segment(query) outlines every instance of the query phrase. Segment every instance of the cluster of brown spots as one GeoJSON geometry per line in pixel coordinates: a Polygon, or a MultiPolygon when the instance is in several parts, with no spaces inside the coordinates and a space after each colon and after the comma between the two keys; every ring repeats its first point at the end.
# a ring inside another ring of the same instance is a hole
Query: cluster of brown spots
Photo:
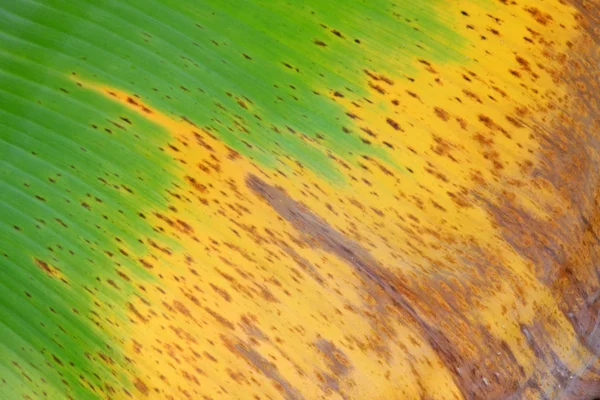
{"type": "Polygon", "coordinates": [[[479,115],[478,116],[478,120],[482,123],[489,129],[493,132],[500,132],[506,137],[510,139],[511,137],[510,135],[505,129],[495,122],[489,117],[482,114],[481,114],[479,115]]]}
{"type": "Polygon", "coordinates": [[[468,196],[468,192],[469,191],[465,190],[464,191],[456,192],[447,192],[447,194],[458,208],[466,208],[473,207],[473,202],[468,196]]]}
{"type": "Polygon", "coordinates": [[[433,67],[430,62],[427,61],[422,59],[420,59],[417,61],[425,66],[425,70],[433,74],[437,74],[438,73],[433,67]]]}
{"type": "Polygon", "coordinates": [[[133,313],[141,322],[146,323],[148,322],[148,319],[144,316],[138,310],[132,303],[128,303],[127,306],[127,307],[131,313],[133,313]]]}
{"type": "Polygon", "coordinates": [[[463,93],[468,97],[472,99],[481,104],[483,104],[483,102],[481,98],[477,94],[472,91],[467,89],[463,89],[463,93]]]}
{"type": "Polygon", "coordinates": [[[456,148],[452,143],[445,139],[439,136],[435,135],[433,137],[434,143],[431,147],[431,150],[438,155],[447,157],[454,162],[459,162],[452,154],[452,150],[456,148]]]}
{"type": "Polygon", "coordinates": [[[542,25],[546,25],[550,23],[553,19],[551,15],[547,13],[541,12],[538,8],[534,7],[526,7],[525,9],[536,21],[542,25]]]}
{"type": "Polygon", "coordinates": [[[430,174],[434,177],[442,182],[446,183],[450,182],[449,181],[448,177],[444,174],[438,171],[431,165],[429,166],[424,168],[425,171],[430,174]]]}
{"type": "Polygon", "coordinates": [[[385,95],[386,93],[385,89],[383,87],[378,84],[372,83],[374,82],[369,82],[369,86],[376,91],[382,95],[385,95]]]}
{"type": "Polygon", "coordinates": [[[166,223],[171,227],[197,241],[199,240],[194,234],[194,230],[191,225],[184,221],[178,219],[174,220],[171,219],[166,216],[159,213],[153,214],[160,220],[164,221],[166,223]]]}
{"type": "Polygon", "coordinates": [[[382,84],[390,86],[394,86],[394,82],[389,78],[381,74],[378,74],[365,69],[364,73],[373,80],[368,81],[368,85],[377,92],[382,95],[386,95],[387,91],[382,84]]]}
{"type": "MultiPolygon", "coordinates": [[[[152,112],[150,109],[140,103],[132,97],[127,97],[127,102],[132,105],[139,109],[143,112],[147,114],[151,114],[152,112]]],[[[113,92],[109,92],[110,95],[114,97],[119,97],[113,92]]]]}
{"type": "Polygon", "coordinates": [[[297,72],[301,72],[300,71],[297,67],[295,67],[286,62],[283,62],[282,64],[289,69],[293,70],[297,72]]]}
{"type": "Polygon", "coordinates": [[[366,74],[372,79],[375,81],[381,81],[391,86],[395,83],[389,78],[381,74],[377,74],[368,70],[365,69],[364,72],[366,74]]]}
{"type": "Polygon", "coordinates": [[[493,165],[494,171],[503,170],[504,166],[500,159],[500,155],[498,151],[494,150],[489,150],[491,151],[485,151],[482,153],[485,159],[490,161],[493,165]]]}

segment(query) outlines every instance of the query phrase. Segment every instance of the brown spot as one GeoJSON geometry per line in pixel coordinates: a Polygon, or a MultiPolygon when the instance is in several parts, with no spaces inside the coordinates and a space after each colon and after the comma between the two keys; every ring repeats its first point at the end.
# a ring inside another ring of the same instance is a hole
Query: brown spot
{"type": "Polygon", "coordinates": [[[341,38],[345,38],[344,37],[341,32],[340,32],[337,30],[334,29],[330,31],[332,32],[332,33],[337,36],[341,38]]]}
{"type": "Polygon", "coordinates": [[[448,121],[450,117],[449,113],[439,107],[435,107],[434,110],[437,116],[441,119],[445,121],[448,121]]]}
{"type": "Polygon", "coordinates": [[[57,268],[50,265],[46,262],[42,260],[35,258],[34,259],[34,260],[37,266],[48,275],[54,278],[59,278],[63,277],[61,271],[57,268]]]}
{"type": "Polygon", "coordinates": [[[228,292],[221,288],[211,283],[210,284],[211,288],[218,294],[226,301],[229,302],[231,302],[231,297],[228,292]]]}
{"type": "Polygon", "coordinates": [[[399,131],[404,131],[401,127],[397,122],[390,118],[386,118],[386,123],[391,126],[394,130],[399,131]]]}
{"type": "Polygon", "coordinates": [[[134,385],[138,391],[142,393],[144,396],[148,396],[149,392],[149,388],[148,387],[143,381],[136,377],[134,380],[134,385]]]}
{"type": "Polygon", "coordinates": [[[225,327],[229,329],[234,330],[235,328],[233,324],[223,316],[212,310],[207,307],[203,308],[212,316],[216,319],[215,320],[225,327]]]}
{"type": "Polygon", "coordinates": [[[553,19],[551,15],[547,13],[544,13],[535,7],[526,7],[525,10],[526,11],[539,23],[544,26],[551,22],[553,19]]]}
{"type": "Polygon", "coordinates": [[[386,94],[386,91],[379,85],[372,82],[369,82],[368,85],[379,93],[383,95],[386,94]]]}
{"type": "Polygon", "coordinates": [[[148,323],[148,319],[142,315],[132,303],[128,302],[127,305],[128,309],[141,321],[144,323],[148,323]]]}

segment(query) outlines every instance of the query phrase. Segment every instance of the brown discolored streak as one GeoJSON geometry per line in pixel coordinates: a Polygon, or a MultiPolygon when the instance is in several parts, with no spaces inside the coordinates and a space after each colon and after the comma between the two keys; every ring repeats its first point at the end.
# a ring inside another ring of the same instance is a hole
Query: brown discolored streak
{"type": "Polygon", "coordinates": [[[276,365],[265,358],[260,353],[253,349],[251,345],[236,339],[233,340],[222,334],[221,339],[228,350],[239,356],[267,377],[272,380],[276,387],[283,395],[286,400],[301,400],[305,398],[293,387],[279,372],[276,365]]]}
{"type": "MultiPolygon", "coordinates": [[[[499,381],[494,387],[481,375],[482,373],[468,357],[461,353],[459,344],[451,340],[447,334],[420,316],[428,313],[419,308],[416,295],[404,284],[403,280],[386,269],[365,249],[358,243],[346,237],[300,203],[290,198],[283,190],[270,185],[251,173],[247,178],[246,182],[249,188],[266,201],[277,213],[288,221],[298,230],[308,236],[308,241],[312,246],[319,247],[338,256],[352,266],[365,283],[365,289],[377,301],[394,305],[399,317],[415,329],[430,345],[438,354],[448,370],[452,372],[456,383],[466,398],[486,398],[491,394],[495,396],[506,394],[507,385],[499,381]],[[378,287],[374,290],[370,288],[372,282],[378,287]]],[[[488,336],[488,341],[491,348],[501,348],[502,344],[488,336]]],[[[505,357],[511,357],[510,351],[504,351],[505,357]]],[[[514,360],[502,360],[506,365],[514,360]]],[[[453,319],[459,320],[461,316],[452,316],[453,319]]],[[[485,335],[485,331],[477,333],[485,335]]],[[[378,311],[386,308],[381,306],[378,311]]]]}
{"type": "Polygon", "coordinates": [[[387,272],[382,270],[377,261],[359,244],[347,238],[322,219],[314,214],[303,205],[290,198],[284,191],[268,184],[254,175],[249,175],[246,181],[248,186],[265,200],[284,218],[290,222],[300,231],[310,236],[313,240],[312,244],[320,247],[338,256],[354,266],[357,271],[364,277],[376,281],[384,290],[388,285],[385,279],[394,279],[387,272]]]}
{"type": "Polygon", "coordinates": [[[318,348],[327,360],[330,369],[332,373],[342,376],[347,374],[350,371],[351,367],[350,363],[347,357],[343,352],[343,351],[335,346],[335,344],[325,339],[319,339],[316,343],[317,348],[318,348]]]}
{"type": "Polygon", "coordinates": [[[340,386],[340,382],[353,368],[348,358],[341,349],[340,349],[333,343],[328,340],[322,338],[317,340],[315,344],[328,364],[329,373],[322,372],[322,378],[326,390],[333,390],[339,393],[341,397],[345,400],[348,398],[342,391],[340,386]]]}

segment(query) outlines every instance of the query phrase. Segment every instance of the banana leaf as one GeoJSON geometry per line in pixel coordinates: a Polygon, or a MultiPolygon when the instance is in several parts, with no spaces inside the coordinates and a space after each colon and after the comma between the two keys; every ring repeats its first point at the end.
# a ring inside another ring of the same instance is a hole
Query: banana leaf
{"type": "Polygon", "coordinates": [[[0,399],[594,399],[600,397],[600,4],[599,0],[370,0],[0,0],[0,399]]]}

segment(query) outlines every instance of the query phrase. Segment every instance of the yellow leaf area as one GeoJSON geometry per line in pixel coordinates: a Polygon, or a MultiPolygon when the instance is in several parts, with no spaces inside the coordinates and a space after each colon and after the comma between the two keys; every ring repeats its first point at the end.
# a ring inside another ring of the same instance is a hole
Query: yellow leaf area
{"type": "MultiPolygon", "coordinates": [[[[551,129],[556,107],[565,107],[569,89],[555,78],[579,34],[572,6],[555,2],[508,4],[486,9],[468,1],[445,4],[442,13],[465,15],[453,27],[470,40],[463,64],[436,65],[428,60],[414,60],[419,72],[413,76],[387,71],[365,71],[364,84],[371,91],[368,100],[332,88],[321,88],[349,112],[348,127],[376,146],[388,149],[399,168],[365,156],[352,165],[336,158],[346,182],[331,183],[289,160],[287,170],[269,171],[240,156],[207,131],[162,113],[140,99],[111,87],[92,86],[171,132],[173,140],[165,149],[178,163],[179,182],[170,189],[170,207],[146,216],[166,239],[164,243],[152,242],[153,250],[141,263],[160,278],[159,285],[140,283],[141,295],[128,303],[132,324],[126,328],[126,354],[136,372],[131,378],[137,393],[151,398],[230,399],[421,399],[497,398],[517,393],[524,399],[554,394],[560,388],[548,362],[540,354],[553,354],[568,371],[582,371],[594,356],[581,344],[555,293],[540,277],[539,267],[514,249],[503,234],[490,210],[504,201],[516,204],[534,218],[551,219],[568,207],[556,187],[531,173],[543,160],[534,125],[551,129]],[[542,376],[535,388],[523,386],[533,376],[542,376]],[[177,249],[165,244],[174,239],[179,245],[177,249]]],[[[527,222],[514,217],[515,230],[526,229],[527,222]]]]}

